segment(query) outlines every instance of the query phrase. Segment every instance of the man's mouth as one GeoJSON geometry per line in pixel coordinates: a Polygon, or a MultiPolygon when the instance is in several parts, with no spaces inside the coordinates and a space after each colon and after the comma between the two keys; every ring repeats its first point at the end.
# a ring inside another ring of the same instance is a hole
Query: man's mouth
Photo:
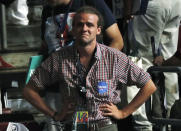
{"type": "Polygon", "coordinates": [[[87,33],[83,33],[80,35],[84,36],[88,36],[88,34],[87,33]]]}

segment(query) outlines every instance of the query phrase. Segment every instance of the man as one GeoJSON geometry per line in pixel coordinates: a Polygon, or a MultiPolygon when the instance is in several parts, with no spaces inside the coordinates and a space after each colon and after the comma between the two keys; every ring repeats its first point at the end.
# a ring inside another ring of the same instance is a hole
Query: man
{"type": "MultiPolygon", "coordinates": [[[[128,3],[126,4],[127,10],[125,14],[127,20],[129,20],[128,27],[128,32],[129,50],[130,50],[129,54],[131,58],[136,59],[136,63],[142,66],[145,71],[151,66],[157,63],[155,60],[156,56],[161,55],[165,59],[170,58],[176,52],[178,39],[178,33],[179,25],[181,18],[181,1],[179,0],[172,1],[172,0],[142,0],[142,5],[140,8],[145,7],[147,9],[142,9],[141,14],[146,13],[143,15],[134,15],[134,17],[131,17],[132,8],[129,7],[134,7],[135,1],[141,1],[141,0],[123,0],[128,3]],[[155,46],[155,49],[151,48],[155,46]]],[[[167,112],[167,116],[168,118],[171,107],[176,99],[178,99],[178,81],[177,74],[173,73],[164,73],[165,79],[165,83],[167,112]]],[[[138,110],[133,115],[135,119],[137,128],[138,131],[144,130],[147,131],[151,131],[152,129],[146,118],[145,108],[144,106],[138,110]]],[[[133,88],[128,88],[128,101],[130,101],[136,94],[138,90],[137,89],[133,90],[133,88]]]]}
{"type": "Polygon", "coordinates": [[[12,25],[16,25],[25,26],[29,24],[28,15],[28,9],[27,0],[0,0],[0,5],[1,3],[4,4],[6,7],[6,24],[12,25]]]}
{"type": "Polygon", "coordinates": [[[11,0],[7,8],[6,9],[6,24],[13,25],[27,26],[29,24],[28,13],[28,9],[27,0],[15,0],[13,1],[11,0]]]}
{"type": "MultiPolygon", "coordinates": [[[[85,5],[89,5],[94,7],[98,9],[102,14],[104,18],[105,22],[105,26],[104,26],[102,35],[98,41],[104,44],[105,43],[110,43],[109,46],[116,48],[119,50],[121,50],[123,46],[123,41],[115,19],[110,10],[105,3],[104,0],[52,0],[47,0],[47,5],[43,7],[42,16],[42,23],[41,27],[42,37],[42,45],[41,49],[39,53],[44,55],[44,58],[47,58],[51,53],[56,51],[63,47],[70,45],[71,45],[74,40],[71,30],[72,30],[72,19],[74,15],[76,10],[85,5]],[[103,35],[103,39],[102,41],[102,37],[103,35]]],[[[61,96],[57,92],[57,90],[53,91],[47,91],[46,94],[45,98],[47,101],[47,103],[49,103],[56,108],[61,108],[56,106],[59,105],[55,103],[59,102],[59,100],[61,96]]],[[[51,128],[53,128],[53,125],[51,125],[51,128]]],[[[52,86],[57,86],[56,84],[52,86]]],[[[46,122],[49,123],[51,122],[46,122]]]]}
{"type": "Polygon", "coordinates": [[[178,44],[176,53],[171,57],[169,59],[165,60],[164,60],[162,56],[157,57],[154,61],[154,63],[158,65],[169,66],[181,66],[181,22],[180,24],[179,31],[178,44]]]}
{"type": "MultiPolygon", "coordinates": [[[[53,52],[58,50],[61,48],[72,44],[72,41],[74,41],[71,30],[72,30],[72,19],[74,15],[76,10],[85,5],[88,5],[92,6],[96,8],[100,11],[103,16],[105,21],[105,25],[103,28],[102,37],[103,35],[103,41],[101,36],[98,42],[100,42],[104,44],[109,43],[109,46],[112,47],[116,48],[120,51],[123,47],[123,41],[115,19],[110,10],[105,3],[104,0],[47,0],[47,5],[43,7],[42,16],[42,23],[41,27],[42,37],[42,47],[39,54],[43,54],[47,59],[47,56],[53,52]]],[[[46,96],[47,103],[50,103],[53,107],[53,102],[55,108],[61,108],[55,106],[59,105],[55,103],[61,98],[60,94],[56,93],[58,91],[54,90],[56,91],[47,91],[46,96]]],[[[49,123],[51,122],[46,122],[49,123]]]]}
{"type": "MultiPolygon", "coordinates": [[[[117,126],[111,119],[121,119],[125,118],[133,112],[146,101],[149,96],[157,89],[147,73],[133,64],[124,54],[119,51],[96,42],[96,36],[101,34],[102,20],[100,13],[95,9],[91,7],[83,7],[79,9],[74,17],[73,24],[73,34],[75,38],[75,43],[71,46],[64,48],[54,53],[47,59],[41,65],[35,72],[26,86],[23,91],[24,96],[28,101],[45,114],[57,121],[61,121],[67,119],[70,114],[74,111],[88,111],[88,128],[92,130],[105,131],[117,131],[117,126]],[[62,110],[57,113],[50,107],[48,107],[39,95],[39,91],[44,90],[46,86],[59,81],[59,87],[62,94],[63,104],[62,110]],[[136,97],[126,106],[120,110],[117,108],[116,104],[120,102],[120,97],[121,89],[133,84],[136,84],[140,90],[136,97]]],[[[79,118],[75,119],[79,121],[79,118]]]]}
{"type": "Polygon", "coordinates": [[[105,21],[105,25],[103,29],[103,42],[101,39],[100,41],[105,44],[106,43],[110,43],[109,46],[121,50],[123,47],[123,41],[118,27],[115,19],[110,10],[104,1],[105,0],[53,0],[48,0],[48,1],[47,5],[43,8],[42,15],[42,28],[41,26],[42,32],[42,40],[43,40],[41,53],[42,53],[46,55],[48,49],[48,54],[55,51],[60,49],[60,48],[68,45],[73,39],[71,32],[72,28],[71,23],[72,25],[72,18],[76,10],[85,5],[93,6],[93,7],[98,9],[101,13],[102,14],[105,21]]]}

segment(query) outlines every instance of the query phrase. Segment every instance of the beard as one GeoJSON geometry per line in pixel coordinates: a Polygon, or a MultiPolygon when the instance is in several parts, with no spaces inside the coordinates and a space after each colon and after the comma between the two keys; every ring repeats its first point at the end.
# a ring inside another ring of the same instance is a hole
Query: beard
{"type": "Polygon", "coordinates": [[[93,39],[89,40],[85,40],[81,39],[78,41],[78,43],[81,47],[85,47],[89,45],[93,42],[93,39]]]}

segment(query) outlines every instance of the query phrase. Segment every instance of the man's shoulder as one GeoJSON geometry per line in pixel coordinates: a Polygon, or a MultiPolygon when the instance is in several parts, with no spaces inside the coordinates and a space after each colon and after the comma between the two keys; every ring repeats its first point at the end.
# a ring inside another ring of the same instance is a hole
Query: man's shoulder
{"type": "Polygon", "coordinates": [[[65,57],[72,56],[74,53],[74,46],[72,45],[70,46],[66,46],[62,48],[58,51],[57,50],[57,55],[59,55],[61,57],[65,57]]]}
{"type": "Polygon", "coordinates": [[[99,44],[98,42],[98,46],[100,47],[100,51],[102,52],[111,54],[117,56],[121,56],[126,54],[123,53],[119,50],[108,46],[103,44],[99,44]]]}
{"type": "Polygon", "coordinates": [[[114,53],[119,52],[119,50],[108,46],[107,45],[98,43],[98,47],[99,45],[100,49],[105,50],[112,52],[116,52],[114,53]]]}
{"type": "Polygon", "coordinates": [[[99,47],[100,51],[98,52],[98,56],[100,59],[104,59],[106,61],[117,61],[119,63],[123,63],[121,64],[125,63],[124,64],[129,62],[130,60],[127,55],[120,51],[120,50],[106,46],[106,45],[99,44],[99,47]]]}

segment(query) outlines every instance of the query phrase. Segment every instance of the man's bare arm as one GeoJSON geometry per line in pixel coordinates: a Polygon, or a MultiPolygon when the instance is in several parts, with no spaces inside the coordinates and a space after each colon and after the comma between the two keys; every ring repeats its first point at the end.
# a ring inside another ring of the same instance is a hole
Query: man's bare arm
{"type": "Polygon", "coordinates": [[[53,117],[53,116],[55,112],[54,110],[47,106],[43,99],[41,97],[38,92],[38,90],[37,90],[32,86],[29,84],[27,84],[25,88],[23,90],[23,95],[25,99],[29,102],[36,108],[46,115],[52,117],[53,117]]]}
{"type": "Polygon", "coordinates": [[[107,28],[106,31],[106,35],[109,39],[111,42],[109,46],[117,49],[120,50],[122,49],[124,44],[123,43],[123,39],[118,27],[117,23],[114,23],[114,24],[107,28]]]}
{"type": "Polygon", "coordinates": [[[38,92],[38,91],[37,89],[30,85],[26,85],[26,86],[23,90],[23,95],[25,99],[33,105],[33,106],[46,115],[52,118],[56,121],[60,121],[65,120],[65,119],[67,115],[69,116],[73,114],[75,110],[75,103],[73,103],[68,99],[67,98],[64,102],[63,100],[63,106],[60,113],[60,109],[58,112],[54,111],[51,107],[47,106],[47,105],[41,97],[38,92]]]}
{"type": "Polygon", "coordinates": [[[100,110],[104,111],[103,112],[103,115],[106,116],[110,116],[116,119],[122,119],[127,117],[139,108],[151,95],[153,93],[156,91],[156,88],[153,82],[151,81],[153,80],[149,80],[144,87],[140,89],[140,90],[131,102],[122,109],[120,110],[116,107],[117,106],[111,103],[100,106],[100,110]]]}

